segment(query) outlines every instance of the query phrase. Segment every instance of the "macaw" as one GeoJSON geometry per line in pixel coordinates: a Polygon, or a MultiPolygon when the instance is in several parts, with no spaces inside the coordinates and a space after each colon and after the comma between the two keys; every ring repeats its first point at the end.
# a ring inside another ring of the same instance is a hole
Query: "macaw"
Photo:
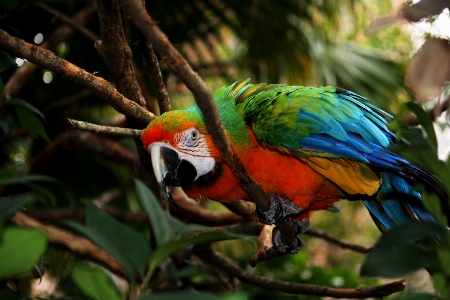
{"type": "MultiPolygon", "coordinates": [[[[262,188],[273,204],[270,212],[256,211],[262,223],[274,224],[291,218],[297,222],[296,233],[302,233],[308,229],[310,212],[332,208],[335,202],[343,199],[363,201],[377,226],[383,232],[411,220],[436,222],[434,218],[423,206],[420,194],[411,187],[410,182],[420,182],[435,190],[442,185],[434,176],[386,148],[400,140],[385,126],[392,116],[368,102],[367,98],[346,90],[330,86],[319,87],[289,86],[278,84],[252,84],[247,80],[222,87],[213,94],[233,148],[251,176],[262,188]]],[[[169,200],[174,201],[171,195],[172,187],[181,187],[190,198],[197,199],[204,198],[222,202],[230,202],[242,199],[250,200],[227,165],[222,161],[220,153],[207,129],[197,104],[184,110],[170,111],[153,120],[143,132],[141,138],[145,149],[150,153],[155,175],[160,187],[169,200]]],[[[278,251],[296,253],[303,244],[297,237],[292,247],[274,239],[274,245],[278,251]]]]}

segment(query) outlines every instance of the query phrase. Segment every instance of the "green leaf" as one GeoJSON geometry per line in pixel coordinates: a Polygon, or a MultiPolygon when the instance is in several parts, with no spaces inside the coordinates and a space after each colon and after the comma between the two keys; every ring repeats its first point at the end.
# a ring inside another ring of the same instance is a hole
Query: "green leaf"
{"type": "Polygon", "coordinates": [[[173,253],[192,244],[214,242],[214,241],[236,239],[243,238],[244,236],[236,234],[221,230],[211,230],[213,231],[202,232],[197,234],[193,236],[185,237],[167,242],[157,247],[151,258],[150,263],[150,270],[152,271],[156,266],[173,253]]]}
{"type": "Polygon", "coordinates": [[[431,144],[435,153],[437,150],[437,140],[432,121],[428,114],[425,112],[421,106],[414,102],[409,102],[407,103],[406,104],[406,108],[407,107],[414,112],[423,128],[427,134],[428,140],[431,144]]]}
{"type": "Polygon", "coordinates": [[[415,294],[403,295],[404,296],[393,298],[396,300],[439,300],[439,297],[436,295],[425,293],[419,293],[415,294]]]}
{"type": "Polygon", "coordinates": [[[121,300],[122,298],[121,294],[109,275],[105,271],[98,267],[91,266],[86,263],[75,265],[72,272],[72,277],[75,282],[85,295],[93,299],[100,300],[121,300]]]}
{"type": "Polygon", "coordinates": [[[30,271],[37,262],[46,249],[47,242],[47,238],[44,232],[34,229],[14,227],[3,229],[0,239],[0,259],[1,263],[0,274],[0,279],[11,278],[24,273],[30,271]]]}
{"type": "Polygon", "coordinates": [[[79,223],[70,220],[66,220],[61,222],[79,233],[88,239],[114,257],[124,269],[130,279],[133,280],[133,265],[126,255],[122,253],[118,246],[113,243],[107,239],[100,233],[93,230],[79,223]]]}
{"type": "Polygon", "coordinates": [[[153,193],[139,180],[135,180],[135,184],[136,194],[142,208],[147,215],[149,219],[155,238],[157,245],[160,245],[168,241],[169,241],[170,237],[174,235],[170,222],[166,216],[167,214],[162,209],[153,193]]]}
{"type": "Polygon", "coordinates": [[[64,223],[80,233],[114,257],[118,261],[128,274],[130,280],[134,280],[133,272],[135,271],[142,275],[145,269],[149,255],[149,249],[148,242],[140,235],[116,220],[90,203],[88,203],[86,209],[86,227],[80,224],[72,221],[65,221],[64,223]]]}
{"type": "Polygon", "coordinates": [[[16,105],[15,108],[17,116],[21,125],[35,138],[39,136],[41,137],[48,142],[50,142],[50,140],[46,133],[41,121],[34,113],[27,109],[19,105],[16,105]]]}
{"type": "Polygon", "coordinates": [[[18,98],[10,98],[7,102],[8,104],[16,106],[21,106],[40,116],[41,118],[45,120],[45,117],[41,111],[34,106],[28,102],[22,99],[18,98]]]}
{"type": "Polygon", "coordinates": [[[139,297],[137,300],[176,300],[180,299],[187,300],[242,300],[249,299],[248,295],[244,293],[234,293],[227,295],[215,295],[210,293],[204,292],[199,292],[191,290],[189,291],[168,292],[164,293],[156,293],[139,297]]]}
{"type": "Polygon", "coordinates": [[[4,93],[4,84],[1,78],[0,79],[0,97],[2,97],[4,93]]]}
{"type": "Polygon", "coordinates": [[[14,212],[21,208],[31,201],[35,198],[33,195],[25,194],[19,194],[21,195],[17,195],[5,197],[1,197],[0,200],[0,224],[4,221],[6,220],[14,214],[14,212]]]}
{"type": "Polygon", "coordinates": [[[446,228],[433,223],[421,222],[412,222],[407,224],[397,227],[385,233],[375,246],[373,250],[367,255],[366,259],[361,268],[361,276],[370,276],[397,277],[421,268],[425,268],[430,271],[437,271],[441,269],[441,264],[432,249],[437,246],[435,240],[444,237],[447,233],[446,228]]]}
{"type": "Polygon", "coordinates": [[[141,181],[135,180],[135,186],[137,197],[143,210],[148,216],[155,238],[157,245],[161,245],[169,241],[174,235],[183,233],[201,231],[210,229],[209,227],[193,224],[185,224],[175,219],[165,212],[161,207],[153,193],[141,181]]]}
{"type": "Polygon", "coordinates": [[[45,175],[36,175],[33,174],[29,175],[25,175],[16,177],[12,177],[0,182],[0,185],[22,184],[26,184],[37,181],[42,181],[59,183],[61,182],[57,179],[53,177],[45,175]]]}
{"type": "MultiPolygon", "coordinates": [[[[17,66],[17,65],[13,58],[6,52],[2,50],[0,50],[0,72],[2,72],[13,66],[17,66]]],[[[0,93],[0,97],[2,94],[3,93],[0,93]]],[[[6,2],[8,2],[7,0],[6,2]]],[[[13,2],[12,0],[11,2],[13,2]]]]}
{"type": "Polygon", "coordinates": [[[150,250],[148,241],[142,236],[128,227],[119,222],[108,214],[94,206],[93,204],[89,202],[86,208],[86,226],[102,234],[107,239],[116,245],[121,252],[131,261],[134,270],[138,271],[139,274],[143,274],[149,255],[150,250]]]}
{"type": "Polygon", "coordinates": [[[7,133],[9,130],[9,125],[7,121],[2,119],[0,119],[0,128],[4,131],[2,132],[7,133]]]}

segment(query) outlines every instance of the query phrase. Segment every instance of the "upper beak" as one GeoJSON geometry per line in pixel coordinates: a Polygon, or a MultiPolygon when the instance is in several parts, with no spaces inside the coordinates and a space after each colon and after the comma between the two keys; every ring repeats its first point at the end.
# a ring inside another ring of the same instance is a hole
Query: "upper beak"
{"type": "Polygon", "coordinates": [[[172,187],[177,187],[194,181],[197,177],[197,172],[195,167],[188,161],[182,158],[176,150],[162,143],[153,143],[150,147],[150,151],[152,163],[156,179],[164,195],[174,204],[176,204],[172,196],[172,187]]]}

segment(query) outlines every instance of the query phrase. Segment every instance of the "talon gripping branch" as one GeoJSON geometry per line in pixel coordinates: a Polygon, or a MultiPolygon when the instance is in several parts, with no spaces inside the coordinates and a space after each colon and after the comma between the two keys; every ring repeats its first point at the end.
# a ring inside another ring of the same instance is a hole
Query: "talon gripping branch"
{"type": "MultiPolygon", "coordinates": [[[[220,88],[214,95],[232,146],[253,178],[271,198],[273,211],[264,213],[257,211],[262,223],[271,224],[292,218],[297,220],[298,233],[306,231],[311,211],[327,209],[339,200],[363,200],[377,226],[384,231],[412,220],[435,222],[434,218],[423,206],[420,194],[411,187],[410,182],[420,182],[439,194],[441,183],[429,173],[387,149],[389,145],[400,142],[394,134],[386,128],[386,123],[393,118],[389,114],[370,104],[367,99],[349,91],[329,86],[318,87],[289,86],[274,84],[251,84],[247,81],[220,88]]],[[[155,175],[163,192],[172,202],[171,187],[180,185],[189,197],[196,199],[202,197],[221,202],[249,199],[226,164],[222,162],[220,154],[207,130],[199,108],[195,105],[185,110],[171,111],[152,121],[142,134],[143,145],[151,154],[155,175]]],[[[273,245],[282,252],[282,245],[273,245]]]]}

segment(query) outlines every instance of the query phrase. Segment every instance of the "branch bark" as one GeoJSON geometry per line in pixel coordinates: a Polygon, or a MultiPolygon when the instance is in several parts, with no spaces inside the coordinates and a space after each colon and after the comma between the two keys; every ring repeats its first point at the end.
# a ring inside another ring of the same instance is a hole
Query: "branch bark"
{"type": "Polygon", "coordinates": [[[404,290],[405,284],[403,280],[390,283],[378,286],[370,287],[363,287],[351,289],[349,288],[336,288],[307,284],[303,284],[273,280],[248,273],[239,267],[236,262],[214,251],[208,246],[201,247],[197,246],[194,251],[199,258],[208,262],[247,283],[267,289],[280,291],[292,294],[297,294],[312,295],[324,297],[347,298],[371,298],[369,297],[380,298],[404,290]]]}
{"type": "Polygon", "coordinates": [[[135,137],[140,137],[142,130],[126,128],[115,127],[98,125],[87,122],[75,120],[73,119],[67,118],[64,120],[66,125],[69,129],[76,129],[90,132],[98,134],[99,133],[114,135],[118,136],[135,137]]]}
{"type": "Polygon", "coordinates": [[[88,240],[64,230],[51,226],[45,225],[21,212],[17,212],[11,219],[11,221],[20,226],[36,228],[43,230],[45,232],[50,243],[60,246],[63,246],[80,257],[89,259],[100,263],[115,273],[123,277],[126,277],[126,273],[114,258],[113,258],[103,250],[88,240]]]}
{"type": "Polygon", "coordinates": [[[73,64],[65,60],[58,57],[51,52],[41,47],[35,46],[12,36],[0,29],[0,49],[4,50],[17,57],[24,58],[33,63],[41,66],[58,74],[95,92],[97,96],[103,99],[119,112],[133,119],[143,127],[147,126],[150,121],[157,117],[141,107],[136,103],[128,99],[121,94],[108,82],[104,79],[93,75],[73,64]]]}

